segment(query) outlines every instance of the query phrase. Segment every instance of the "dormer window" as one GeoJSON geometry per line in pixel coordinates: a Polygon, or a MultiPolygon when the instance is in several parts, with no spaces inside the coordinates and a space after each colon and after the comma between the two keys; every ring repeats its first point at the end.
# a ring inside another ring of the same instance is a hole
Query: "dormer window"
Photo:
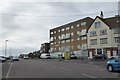
{"type": "Polygon", "coordinates": [[[95,28],[99,28],[100,26],[100,22],[95,22],[95,28]]]}
{"type": "Polygon", "coordinates": [[[82,22],[81,25],[81,26],[85,26],[86,24],[86,22],[82,22]]]}

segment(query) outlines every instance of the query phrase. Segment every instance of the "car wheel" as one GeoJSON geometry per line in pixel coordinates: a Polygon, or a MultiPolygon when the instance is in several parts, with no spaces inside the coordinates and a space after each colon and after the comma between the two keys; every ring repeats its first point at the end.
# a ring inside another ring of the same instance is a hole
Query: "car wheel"
{"type": "Polygon", "coordinates": [[[108,71],[112,72],[113,70],[113,66],[112,65],[108,65],[108,71]]]}

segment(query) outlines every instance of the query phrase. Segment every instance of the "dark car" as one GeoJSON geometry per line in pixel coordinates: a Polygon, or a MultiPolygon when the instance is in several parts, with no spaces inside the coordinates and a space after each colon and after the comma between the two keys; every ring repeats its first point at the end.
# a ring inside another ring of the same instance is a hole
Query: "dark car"
{"type": "Polygon", "coordinates": [[[106,59],[107,58],[106,55],[102,54],[95,54],[93,57],[93,59],[106,59]]]}

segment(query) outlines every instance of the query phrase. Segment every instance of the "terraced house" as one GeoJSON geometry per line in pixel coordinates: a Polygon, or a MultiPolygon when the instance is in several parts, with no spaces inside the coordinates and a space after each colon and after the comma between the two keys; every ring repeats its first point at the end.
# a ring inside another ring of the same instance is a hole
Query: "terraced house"
{"type": "Polygon", "coordinates": [[[87,32],[87,38],[88,50],[88,54],[89,58],[93,58],[93,55],[96,54],[103,54],[107,55],[107,58],[111,58],[110,57],[118,54],[118,45],[120,42],[120,16],[116,15],[116,16],[108,18],[99,17],[97,16],[90,27],[87,32]]]}
{"type": "Polygon", "coordinates": [[[89,17],[87,17],[67,24],[54,28],[50,30],[50,51],[53,53],[63,53],[65,51],[77,53],[80,53],[81,52],[85,54],[82,54],[87,56],[88,55],[87,46],[87,36],[86,32],[88,28],[89,28],[93,21],[93,19],[89,17]]]}

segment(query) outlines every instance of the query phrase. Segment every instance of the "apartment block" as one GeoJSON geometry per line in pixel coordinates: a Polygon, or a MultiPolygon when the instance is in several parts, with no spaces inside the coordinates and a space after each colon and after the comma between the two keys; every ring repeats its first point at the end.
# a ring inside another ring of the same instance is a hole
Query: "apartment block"
{"type": "Polygon", "coordinates": [[[81,19],[67,24],[60,26],[59,26],[50,30],[50,52],[55,53],[62,53],[66,51],[69,52],[79,53],[82,52],[87,53],[86,55],[88,54],[87,51],[87,34],[86,32],[88,28],[89,28],[93,21],[93,19],[89,17],[88,17],[81,19]]]}
{"type": "Polygon", "coordinates": [[[50,45],[50,43],[45,43],[41,44],[40,50],[40,54],[45,53],[49,53],[50,45]]]}
{"type": "Polygon", "coordinates": [[[90,27],[87,32],[87,38],[88,50],[88,54],[89,58],[93,58],[93,55],[96,54],[105,54],[109,59],[112,56],[114,56],[118,54],[118,46],[120,42],[120,16],[116,15],[117,16],[106,18],[104,18],[97,16],[90,27]]]}

